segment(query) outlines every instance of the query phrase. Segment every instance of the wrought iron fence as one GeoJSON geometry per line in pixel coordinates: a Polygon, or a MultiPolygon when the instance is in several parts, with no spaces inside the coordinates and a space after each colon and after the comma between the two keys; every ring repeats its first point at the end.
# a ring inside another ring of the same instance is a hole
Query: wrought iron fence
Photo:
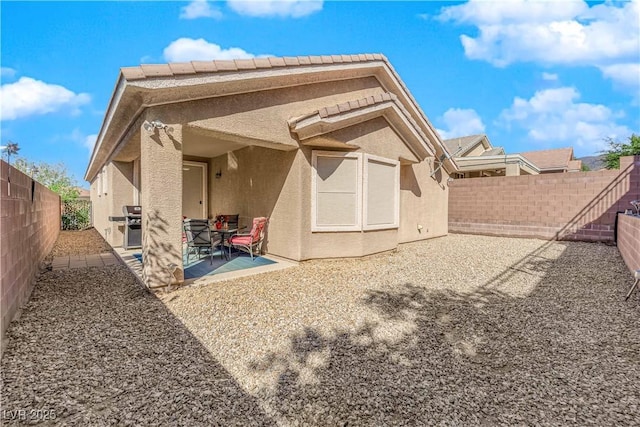
{"type": "Polygon", "coordinates": [[[61,218],[62,222],[61,227],[62,230],[82,230],[88,228],[92,225],[91,210],[91,201],[87,200],[71,200],[62,202],[61,207],[62,207],[61,218]]]}

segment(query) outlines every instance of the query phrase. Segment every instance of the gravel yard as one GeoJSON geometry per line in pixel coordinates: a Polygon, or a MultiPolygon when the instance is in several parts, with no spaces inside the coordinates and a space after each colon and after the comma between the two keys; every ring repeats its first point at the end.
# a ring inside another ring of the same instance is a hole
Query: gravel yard
{"type": "Polygon", "coordinates": [[[596,244],[455,235],[402,246],[398,251],[360,259],[304,262],[295,268],[199,287],[190,287],[156,296],[143,292],[123,267],[89,268],[43,274],[21,318],[9,330],[10,341],[2,361],[2,409],[51,408],[68,424],[151,423],[266,425],[363,425],[442,424],[631,425],[640,423],[640,296],[624,303],[624,296],[632,280],[615,247],[596,244]]]}

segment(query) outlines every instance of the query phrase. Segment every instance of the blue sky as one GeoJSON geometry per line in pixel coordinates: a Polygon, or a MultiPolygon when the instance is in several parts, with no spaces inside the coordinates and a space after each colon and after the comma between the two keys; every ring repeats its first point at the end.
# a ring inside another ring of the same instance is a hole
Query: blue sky
{"type": "Polygon", "coordinates": [[[640,2],[525,1],[401,2],[242,1],[198,2],[1,2],[1,87],[0,134],[2,146],[11,140],[21,145],[20,155],[32,161],[63,162],[81,185],[93,143],[121,66],[194,60],[241,58],[263,55],[288,56],[328,54],[384,53],[396,69],[432,123],[445,138],[485,132],[495,146],[504,146],[508,153],[573,145],[577,157],[593,154],[604,148],[604,137],[623,139],[640,129],[640,2]]]}

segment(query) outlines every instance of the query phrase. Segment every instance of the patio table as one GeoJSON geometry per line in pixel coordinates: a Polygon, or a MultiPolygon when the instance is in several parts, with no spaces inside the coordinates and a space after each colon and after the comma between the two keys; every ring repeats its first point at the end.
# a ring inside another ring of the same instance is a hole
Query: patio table
{"type": "Polygon", "coordinates": [[[230,259],[229,254],[225,251],[224,244],[227,239],[232,235],[238,233],[238,228],[229,228],[225,229],[223,228],[219,229],[214,226],[211,229],[211,234],[215,233],[221,235],[220,249],[224,257],[228,260],[230,259]]]}

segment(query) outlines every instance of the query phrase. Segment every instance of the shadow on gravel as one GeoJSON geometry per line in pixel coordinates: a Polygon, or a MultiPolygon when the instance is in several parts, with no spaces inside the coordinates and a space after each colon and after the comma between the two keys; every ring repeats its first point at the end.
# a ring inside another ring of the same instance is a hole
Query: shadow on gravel
{"type": "Polygon", "coordinates": [[[275,411],[291,423],[305,425],[375,425],[432,424],[455,425],[482,424],[566,424],[627,425],[637,423],[637,409],[640,405],[640,306],[637,299],[630,304],[624,302],[625,283],[616,283],[613,278],[628,277],[623,261],[610,265],[612,247],[568,242],[559,260],[551,262],[538,253],[517,265],[526,265],[525,271],[545,271],[538,286],[526,298],[516,298],[496,290],[483,287],[471,294],[429,291],[417,284],[408,283],[394,290],[370,292],[363,303],[389,321],[402,320],[415,322],[414,332],[393,343],[377,339],[376,328],[384,327],[385,321],[364,327],[356,333],[327,338],[311,328],[292,338],[290,354],[275,354],[253,369],[268,370],[277,365],[286,367],[274,392],[265,391],[261,397],[275,411]]]}
{"type": "Polygon", "coordinates": [[[2,423],[37,421],[38,414],[30,410],[52,411],[56,418],[54,422],[75,425],[269,425],[273,424],[260,408],[256,399],[246,394],[227,372],[163,305],[155,296],[142,289],[123,265],[100,268],[88,268],[44,273],[39,279],[31,298],[20,319],[12,324],[8,332],[9,343],[2,360],[2,423]]]}

